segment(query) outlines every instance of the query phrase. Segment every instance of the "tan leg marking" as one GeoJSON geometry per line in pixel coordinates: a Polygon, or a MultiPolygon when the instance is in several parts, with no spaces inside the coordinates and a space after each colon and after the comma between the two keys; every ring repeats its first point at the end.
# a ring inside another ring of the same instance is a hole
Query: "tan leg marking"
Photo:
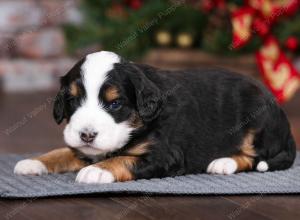
{"type": "Polygon", "coordinates": [[[254,132],[249,132],[245,137],[243,140],[242,144],[240,146],[240,152],[230,157],[225,157],[216,159],[211,162],[210,163],[207,168],[207,173],[218,174],[224,174],[226,175],[231,174],[242,171],[251,170],[253,166],[254,157],[256,156],[256,153],[253,145],[255,134],[254,132]]]}
{"type": "Polygon", "coordinates": [[[238,167],[238,171],[242,171],[251,170],[253,167],[254,158],[256,155],[256,154],[253,143],[254,143],[255,133],[253,132],[249,132],[245,137],[241,145],[240,149],[240,153],[236,155],[232,156],[232,157],[237,163],[238,167]]]}
{"type": "Polygon", "coordinates": [[[140,143],[132,147],[126,151],[127,154],[133,156],[139,156],[145,154],[149,151],[149,148],[152,143],[151,141],[147,141],[140,143]]]}
{"type": "Polygon", "coordinates": [[[52,151],[48,153],[32,159],[41,161],[47,168],[49,173],[59,173],[73,171],[77,171],[87,165],[81,160],[77,158],[72,150],[68,148],[63,148],[61,149],[57,149],[52,151]]]}
{"type": "Polygon", "coordinates": [[[107,170],[112,173],[116,181],[121,181],[119,182],[132,180],[135,178],[134,177],[131,170],[133,168],[137,161],[137,157],[131,156],[119,156],[117,157],[111,158],[95,164],[92,166],[94,166],[107,170]]]}

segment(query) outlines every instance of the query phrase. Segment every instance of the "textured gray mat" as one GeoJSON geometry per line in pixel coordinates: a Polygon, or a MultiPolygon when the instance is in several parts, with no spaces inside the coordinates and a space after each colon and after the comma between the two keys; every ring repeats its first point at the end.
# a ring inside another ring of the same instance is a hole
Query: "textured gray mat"
{"type": "Polygon", "coordinates": [[[284,171],[261,173],[254,172],[248,173],[241,173],[229,176],[215,175],[209,175],[205,174],[181,176],[173,178],[142,180],[120,183],[93,185],[78,184],[74,183],[76,173],[71,173],[56,175],[45,175],[40,177],[34,176],[18,176],[13,174],[13,168],[16,162],[25,157],[18,155],[4,155],[0,156],[0,198],[23,198],[44,197],[70,195],[112,193],[129,193],[133,194],[137,193],[152,194],[188,194],[209,195],[232,194],[256,194],[260,193],[269,194],[277,194],[300,193],[300,156],[299,152],[296,161],[294,165],[291,169],[284,171]]]}

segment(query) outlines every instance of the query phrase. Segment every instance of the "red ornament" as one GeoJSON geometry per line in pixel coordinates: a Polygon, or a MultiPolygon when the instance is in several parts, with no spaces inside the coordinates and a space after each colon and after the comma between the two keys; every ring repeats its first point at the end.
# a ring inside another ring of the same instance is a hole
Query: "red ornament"
{"type": "Polygon", "coordinates": [[[278,41],[274,37],[270,36],[265,40],[264,44],[256,54],[257,63],[259,67],[261,73],[266,84],[273,93],[277,99],[279,103],[283,103],[291,99],[296,92],[300,87],[300,78],[298,73],[296,69],[291,62],[283,52],[280,47],[278,41]]]}
{"type": "MultiPolygon", "coordinates": [[[[296,69],[288,58],[281,49],[278,42],[274,37],[270,36],[272,26],[284,16],[290,16],[296,13],[300,8],[300,0],[284,0],[280,1],[266,0],[244,0],[247,6],[243,6],[233,11],[231,17],[233,31],[232,48],[237,49],[245,45],[250,41],[252,36],[257,33],[264,40],[264,44],[257,53],[257,63],[261,73],[267,85],[280,103],[282,103],[290,99],[300,87],[300,76],[296,69]]],[[[293,51],[298,49],[299,41],[294,37],[290,37],[285,43],[286,47],[293,51]]]]}
{"type": "Polygon", "coordinates": [[[286,40],[285,45],[289,50],[294,51],[298,49],[299,44],[299,40],[295,37],[290,37],[286,40]]]}
{"type": "Polygon", "coordinates": [[[256,12],[251,8],[246,6],[232,12],[231,19],[232,24],[233,28],[233,37],[232,48],[235,49],[239,48],[243,46],[248,43],[252,35],[252,31],[251,29],[253,21],[253,14],[256,12]]]}
{"type": "Polygon", "coordinates": [[[225,0],[216,0],[216,4],[217,8],[224,11],[224,9],[225,11],[227,6],[225,0]]]}
{"type": "Polygon", "coordinates": [[[202,10],[205,12],[210,12],[214,7],[214,2],[210,0],[203,0],[201,6],[202,10]]]}
{"type": "Polygon", "coordinates": [[[105,11],[107,17],[114,19],[122,19],[127,17],[127,13],[123,5],[119,3],[113,3],[111,7],[107,9],[106,13],[105,11]]]}
{"type": "Polygon", "coordinates": [[[227,5],[225,1],[226,0],[204,0],[202,1],[201,2],[201,7],[204,12],[209,12],[214,9],[219,9],[217,10],[225,11],[227,9],[227,5]]]}
{"type": "Polygon", "coordinates": [[[289,0],[288,4],[285,7],[285,14],[289,16],[291,16],[297,13],[298,9],[300,8],[300,4],[299,0],[289,0]]]}
{"type": "Polygon", "coordinates": [[[256,32],[262,37],[267,35],[268,34],[270,30],[270,26],[266,23],[264,19],[258,18],[254,20],[253,24],[253,28],[255,31],[256,32]]]}
{"type": "Polygon", "coordinates": [[[142,1],[140,0],[129,0],[128,3],[131,8],[135,10],[138,10],[142,5],[142,1]]]}
{"type": "Polygon", "coordinates": [[[247,4],[251,7],[257,11],[258,15],[268,21],[269,24],[272,24],[278,20],[280,16],[286,16],[284,15],[290,16],[296,13],[299,7],[299,0],[283,0],[279,1],[271,0],[247,0],[247,4]]]}

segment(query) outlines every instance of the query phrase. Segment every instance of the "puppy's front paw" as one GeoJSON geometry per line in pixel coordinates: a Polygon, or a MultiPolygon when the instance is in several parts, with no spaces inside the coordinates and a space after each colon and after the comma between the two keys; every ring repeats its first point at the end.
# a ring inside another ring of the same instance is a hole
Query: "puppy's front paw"
{"type": "Polygon", "coordinates": [[[45,165],[41,162],[39,160],[25,159],[26,160],[22,160],[17,163],[14,169],[14,173],[20,175],[38,175],[47,174],[48,172],[48,171],[45,165]]]}
{"type": "Polygon", "coordinates": [[[111,183],[115,181],[115,179],[111,172],[107,171],[109,170],[102,169],[98,167],[91,165],[80,170],[76,178],[76,182],[80,183],[95,184],[107,183],[111,183]]]}
{"type": "Polygon", "coordinates": [[[238,168],[238,166],[235,160],[231,158],[222,158],[214,160],[209,164],[209,165],[207,169],[207,173],[216,174],[226,174],[224,175],[232,174],[236,172],[238,168]]]}

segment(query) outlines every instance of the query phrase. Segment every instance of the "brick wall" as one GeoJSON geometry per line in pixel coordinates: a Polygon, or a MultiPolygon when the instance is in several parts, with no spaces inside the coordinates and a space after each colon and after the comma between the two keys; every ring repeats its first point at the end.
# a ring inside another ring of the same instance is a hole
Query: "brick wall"
{"type": "Polygon", "coordinates": [[[56,85],[57,78],[64,73],[74,64],[75,60],[66,55],[66,41],[62,29],[62,25],[68,23],[77,24],[82,21],[82,17],[78,9],[78,0],[0,0],[0,77],[2,77],[2,85],[5,91],[18,91],[42,89],[49,89],[56,85]]]}

